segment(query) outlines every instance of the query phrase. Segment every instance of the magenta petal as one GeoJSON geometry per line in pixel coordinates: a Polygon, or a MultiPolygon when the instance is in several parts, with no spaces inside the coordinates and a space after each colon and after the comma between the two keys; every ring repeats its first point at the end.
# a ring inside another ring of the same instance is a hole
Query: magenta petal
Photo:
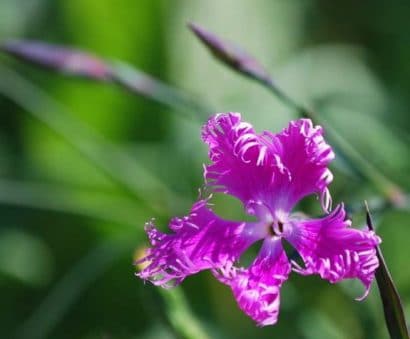
{"type": "Polygon", "coordinates": [[[202,135],[203,141],[209,145],[209,156],[212,162],[210,165],[205,166],[205,178],[208,184],[212,186],[215,191],[219,191],[233,195],[242,200],[245,205],[250,200],[255,200],[265,189],[269,189],[275,171],[273,167],[278,166],[273,154],[268,149],[269,145],[265,143],[261,136],[257,135],[250,124],[242,121],[239,113],[229,113],[225,114],[221,113],[210,118],[203,128],[202,135]]]}
{"type": "Polygon", "coordinates": [[[150,280],[153,284],[165,287],[172,287],[183,281],[185,277],[205,269],[218,268],[236,260],[246,248],[259,238],[251,228],[248,233],[248,224],[244,222],[225,221],[214,214],[209,208],[206,200],[201,200],[194,204],[189,215],[185,217],[172,219],[168,227],[174,232],[166,235],[155,228],[152,222],[147,224],[146,228],[152,247],[148,249],[146,257],[139,261],[139,263],[148,263],[147,267],[137,274],[143,279],[150,280]]]}
{"type": "Polygon", "coordinates": [[[288,127],[277,135],[267,132],[256,134],[252,126],[242,121],[239,113],[221,113],[212,117],[203,128],[202,134],[203,140],[209,145],[209,156],[212,164],[205,166],[205,180],[217,191],[228,193],[237,197],[243,201],[245,205],[250,201],[260,201],[274,210],[279,209],[288,212],[304,196],[314,193],[323,193],[333,178],[326,165],[334,158],[333,150],[324,141],[321,127],[314,127],[309,119],[301,119],[290,123],[288,127]]]}
{"type": "Polygon", "coordinates": [[[366,289],[364,297],[368,294],[369,289],[375,275],[375,271],[379,264],[376,254],[376,247],[381,241],[379,237],[372,231],[368,230],[359,230],[350,228],[351,222],[345,219],[345,213],[343,205],[339,205],[332,213],[321,219],[315,220],[306,220],[295,222],[293,234],[286,238],[298,251],[305,263],[305,268],[297,266],[294,270],[303,275],[318,274],[324,279],[328,280],[332,283],[336,283],[344,279],[353,278],[359,279],[364,285],[366,289]]]}
{"type": "Polygon", "coordinates": [[[230,286],[240,308],[260,326],[272,325],[276,323],[278,319],[280,302],[280,288],[282,284],[288,277],[291,270],[291,266],[289,262],[280,240],[271,238],[265,240],[262,248],[258,256],[252,264],[247,268],[239,268],[229,265],[217,271],[214,271],[215,276],[222,282],[230,286]]]}
{"type": "Polygon", "coordinates": [[[290,183],[282,182],[282,191],[288,198],[287,204],[292,207],[301,199],[306,196],[314,193],[325,194],[327,187],[333,179],[333,175],[327,167],[329,163],[333,160],[335,156],[333,150],[324,140],[322,127],[313,125],[311,119],[300,119],[295,121],[291,121],[288,126],[281,133],[274,135],[269,133],[278,151],[281,161],[290,174],[290,183]]]}

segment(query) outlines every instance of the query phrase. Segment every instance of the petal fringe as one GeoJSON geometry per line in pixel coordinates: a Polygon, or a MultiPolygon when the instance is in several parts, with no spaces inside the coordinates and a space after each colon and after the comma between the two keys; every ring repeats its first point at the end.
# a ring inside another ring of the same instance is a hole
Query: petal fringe
{"type": "Polygon", "coordinates": [[[207,205],[207,200],[200,200],[194,204],[189,215],[182,218],[173,218],[168,226],[174,233],[167,234],[160,232],[154,225],[152,221],[146,224],[146,230],[152,247],[148,249],[145,257],[138,261],[138,264],[148,264],[138,275],[141,278],[163,287],[172,287],[182,282],[186,276],[196,273],[202,270],[218,268],[230,262],[234,262],[249,245],[258,240],[257,235],[253,232],[247,232],[248,224],[244,222],[225,221],[215,215],[207,205]]]}
{"type": "Polygon", "coordinates": [[[324,142],[322,128],[318,126],[314,127],[310,119],[301,119],[290,122],[288,127],[278,134],[267,132],[258,135],[249,123],[243,122],[239,113],[220,113],[210,118],[203,128],[202,137],[209,147],[209,156],[212,163],[205,166],[204,175],[208,185],[212,186],[214,190],[230,194],[238,198],[246,205],[250,200],[261,201],[273,209],[280,209],[289,212],[296,203],[305,196],[314,193],[324,195],[328,184],[332,181],[332,175],[327,166],[334,157],[331,147],[324,142]]]}
{"type": "Polygon", "coordinates": [[[361,299],[367,296],[372,282],[375,276],[375,272],[379,264],[376,254],[376,247],[382,240],[372,231],[368,230],[359,230],[350,227],[351,223],[349,220],[345,220],[345,211],[342,203],[332,213],[321,219],[300,221],[295,225],[293,233],[287,239],[298,251],[305,263],[305,269],[294,263],[294,270],[302,275],[319,274],[322,278],[327,280],[332,283],[336,283],[344,279],[355,278],[359,279],[365,287],[365,293],[361,299]]]}

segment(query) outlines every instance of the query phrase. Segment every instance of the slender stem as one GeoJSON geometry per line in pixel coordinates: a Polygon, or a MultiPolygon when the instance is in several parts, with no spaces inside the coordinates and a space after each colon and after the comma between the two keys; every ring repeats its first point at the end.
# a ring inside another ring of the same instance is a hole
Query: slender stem
{"type": "Polygon", "coordinates": [[[267,78],[269,79],[261,79],[259,82],[272,92],[280,101],[293,110],[295,110],[302,117],[304,117],[309,118],[313,120],[314,118],[314,113],[299,104],[293,99],[289,96],[276,85],[271,78],[267,78]]]}
{"type": "Polygon", "coordinates": [[[385,176],[374,166],[370,163],[345,139],[329,124],[315,112],[298,103],[284,92],[270,79],[264,80],[254,79],[257,80],[273,93],[279,100],[291,109],[295,110],[301,117],[309,118],[317,123],[325,126],[326,130],[337,146],[339,150],[346,158],[350,160],[356,170],[364,177],[374,184],[377,189],[383,194],[394,207],[401,207],[405,205],[407,200],[406,196],[399,187],[385,176]]]}
{"type": "Polygon", "coordinates": [[[166,310],[165,311],[172,327],[178,331],[178,338],[189,339],[210,339],[196,318],[193,316],[186,299],[180,287],[177,287],[171,290],[167,290],[160,288],[159,291],[165,303],[166,310]]]}
{"type": "Polygon", "coordinates": [[[134,94],[143,96],[157,102],[161,103],[178,111],[184,113],[185,116],[191,118],[195,117],[200,119],[205,118],[213,111],[210,107],[187,93],[183,91],[168,85],[159,80],[152,77],[126,63],[117,61],[112,63],[110,67],[110,76],[113,81],[123,88],[133,93],[134,94]],[[195,115],[192,114],[194,111],[195,115]]]}

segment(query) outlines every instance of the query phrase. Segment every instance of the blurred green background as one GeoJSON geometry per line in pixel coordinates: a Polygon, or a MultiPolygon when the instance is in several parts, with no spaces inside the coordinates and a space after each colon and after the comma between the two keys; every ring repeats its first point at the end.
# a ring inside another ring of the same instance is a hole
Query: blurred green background
{"type": "MultiPolygon", "coordinates": [[[[164,316],[164,300],[158,289],[135,278],[132,263],[135,250],[148,244],[142,226],[153,216],[164,229],[170,217],[187,213],[202,184],[202,164],[207,161],[207,150],[200,140],[200,127],[207,117],[203,112],[182,112],[131,94],[115,86],[66,77],[29,66],[2,55],[0,63],[0,338],[174,338],[175,334],[164,316]],[[73,144],[83,148],[82,154],[73,144]]],[[[259,130],[266,129],[278,131],[297,116],[261,87],[235,74],[215,61],[185,26],[191,20],[243,46],[264,63],[290,95],[312,106],[371,163],[406,192],[410,189],[409,172],[410,47],[409,32],[410,3],[403,1],[355,1],[215,0],[207,1],[123,0],[111,1],[89,0],[0,0],[0,40],[23,38],[75,46],[111,60],[122,60],[188,93],[216,111],[238,111],[259,130]]],[[[358,283],[348,282],[333,286],[317,277],[302,277],[292,274],[282,291],[280,320],[275,327],[258,328],[238,308],[228,288],[216,282],[208,271],[187,279],[181,286],[193,314],[212,338],[387,338],[377,286],[363,303],[352,300],[362,292],[358,283]]],[[[402,297],[408,319],[410,315],[409,211],[389,208],[375,215],[385,257],[402,297]]],[[[335,177],[331,190],[335,202],[345,201],[353,207],[367,198],[375,207],[381,198],[376,188],[354,172],[339,158],[332,167],[335,177]]],[[[243,214],[237,201],[216,195],[216,212],[225,217],[238,218],[243,214]]],[[[317,202],[312,199],[300,204],[304,212],[318,214],[317,202]]],[[[363,226],[364,212],[353,213],[354,225],[363,226]]]]}

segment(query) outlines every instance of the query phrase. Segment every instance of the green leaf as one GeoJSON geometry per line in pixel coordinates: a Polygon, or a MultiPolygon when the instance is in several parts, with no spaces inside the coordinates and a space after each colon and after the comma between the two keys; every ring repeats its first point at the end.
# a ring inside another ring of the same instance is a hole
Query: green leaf
{"type": "MultiPolygon", "coordinates": [[[[383,305],[385,320],[391,339],[408,339],[409,335],[400,296],[392,278],[381,251],[380,247],[376,247],[377,255],[380,265],[376,272],[376,278],[379,290],[383,305]]],[[[366,204],[366,212],[367,224],[370,230],[374,230],[372,219],[367,203],[366,204]]]]}

